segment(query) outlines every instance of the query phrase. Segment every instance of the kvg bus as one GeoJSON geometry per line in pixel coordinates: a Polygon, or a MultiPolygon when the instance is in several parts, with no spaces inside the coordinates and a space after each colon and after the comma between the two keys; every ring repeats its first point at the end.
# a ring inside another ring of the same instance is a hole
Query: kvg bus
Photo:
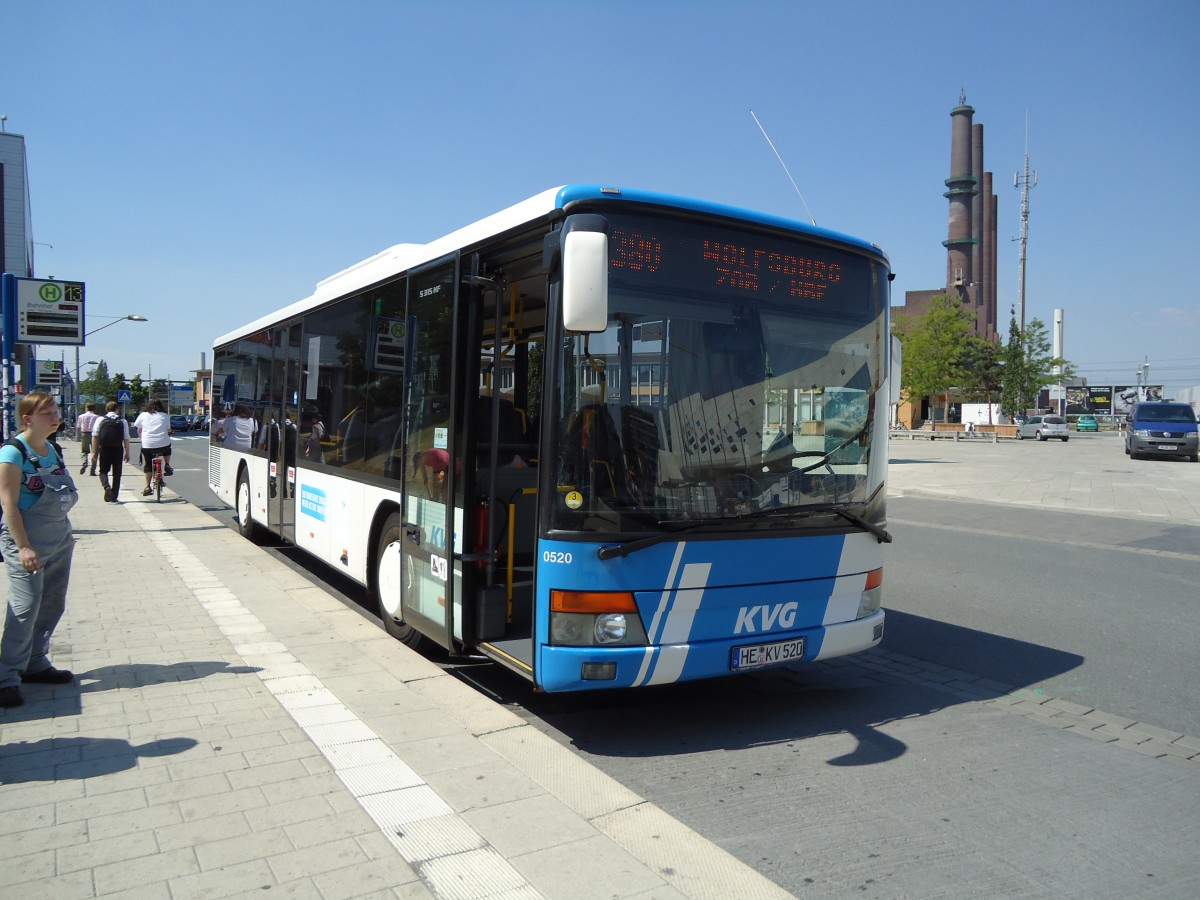
{"type": "Polygon", "coordinates": [[[310,296],[215,341],[209,483],[234,508],[243,534],[266,528],[366,586],[388,631],[406,643],[432,642],[455,654],[481,653],[547,691],[651,685],[825,659],[868,649],[880,642],[889,399],[889,265],[881,250],[868,242],[775,216],[655,193],[575,184],[548,191],[425,245],[398,244],[321,282],[310,296]]]}

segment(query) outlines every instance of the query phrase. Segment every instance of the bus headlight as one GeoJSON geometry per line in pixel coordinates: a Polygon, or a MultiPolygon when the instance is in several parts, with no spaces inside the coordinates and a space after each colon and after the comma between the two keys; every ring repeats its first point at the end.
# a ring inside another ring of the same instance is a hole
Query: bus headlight
{"type": "Polygon", "coordinates": [[[880,609],[882,596],[882,568],[868,572],[864,590],[862,591],[857,617],[859,619],[872,615],[880,609]]]}
{"type": "Polygon", "coordinates": [[[628,592],[587,592],[551,590],[550,639],[552,644],[566,646],[644,646],[647,641],[645,630],[632,595],[628,592]]]}
{"type": "Polygon", "coordinates": [[[559,645],[587,645],[591,643],[589,632],[594,619],[591,615],[551,613],[550,628],[550,635],[551,643],[559,645]]]}
{"type": "Polygon", "coordinates": [[[624,613],[610,613],[597,616],[595,620],[594,631],[596,642],[601,644],[618,643],[625,639],[627,632],[627,621],[624,613]]]}

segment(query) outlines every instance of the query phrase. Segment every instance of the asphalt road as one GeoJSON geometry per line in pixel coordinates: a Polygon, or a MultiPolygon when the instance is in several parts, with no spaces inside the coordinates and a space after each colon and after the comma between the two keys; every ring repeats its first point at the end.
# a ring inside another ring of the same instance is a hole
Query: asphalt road
{"type": "MultiPolygon", "coordinates": [[[[891,653],[924,665],[943,666],[1186,734],[1200,735],[1191,689],[1200,670],[1188,648],[1195,645],[1200,555],[1195,529],[1158,518],[1084,514],[1012,504],[910,496],[889,501],[892,543],[885,572],[885,604],[890,620],[882,651],[821,666],[778,669],[738,678],[621,693],[569,696],[533,695],[526,684],[491,664],[454,663],[455,671],[550,735],[798,896],[1139,896],[1190,896],[1200,891],[1190,838],[1200,786],[1196,771],[1071,733],[1008,709],[904,679],[902,664],[872,665],[891,653]]],[[[232,519],[204,487],[204,443],[180,441],[172,486],[227,524],[232,519]]],[[[1045,446],[986,449],[1026,463],[1045,446]]],[[[1088,466],[1079,452],[1054,458],[1075,469],[1088,466]]],[[[928,449],[942,457],[978,450],[928,449]]],[[[354,586],[336,586],[353,602],[354,586]]],[[[939,460],[946,471],[962,458],[939,460]]]]}
{"type": "Polygon", "coordinates": [[[1195,651],[1200,635],[1200,547],[1195,542],[1200,529],[1150,521],[919,498],[901,498],[889,502],[890,522],[897,546],[887,568],[888,647],[1009,684],[1023,685],[1121,716],[1187,734],[1200,735],[1200,709],[1191,689],[1200,679],[1200,659],[1195,651]],[[1078,661],[1058,673],[1039,661],[1069,657],[1078,661]]]}

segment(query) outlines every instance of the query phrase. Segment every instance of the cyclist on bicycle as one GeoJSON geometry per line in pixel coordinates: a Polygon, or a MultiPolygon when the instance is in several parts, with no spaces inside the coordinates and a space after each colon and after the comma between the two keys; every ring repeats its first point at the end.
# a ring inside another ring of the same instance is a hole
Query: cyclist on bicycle
{"type": "Polygon", "coordinates": [[[153,492],[151,486],[152,462],[155,457],[162,456],[164,465],[164,475],[173,475],[173,470],[170,465],[171,450],[169,417],[158,399],[150,399],[133,424],[137,430],[140,441],[145,481],[143,496],[150,496],[153,492]]]}

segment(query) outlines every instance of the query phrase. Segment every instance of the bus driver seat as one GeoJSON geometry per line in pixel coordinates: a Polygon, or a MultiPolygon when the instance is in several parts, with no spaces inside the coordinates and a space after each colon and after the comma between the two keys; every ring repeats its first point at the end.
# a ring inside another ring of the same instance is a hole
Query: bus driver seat
{"type": "Polygon", "coordinates": [[[584,388],[583,398],[586,402],[575,414],[568,426],[567,435],[567,480],[590,489],[594,496],[609,504],[628,505],[630,500],[626,482],[627,475],[620,436],[607,405],[599,400],[598,386],[584,388]]]}

